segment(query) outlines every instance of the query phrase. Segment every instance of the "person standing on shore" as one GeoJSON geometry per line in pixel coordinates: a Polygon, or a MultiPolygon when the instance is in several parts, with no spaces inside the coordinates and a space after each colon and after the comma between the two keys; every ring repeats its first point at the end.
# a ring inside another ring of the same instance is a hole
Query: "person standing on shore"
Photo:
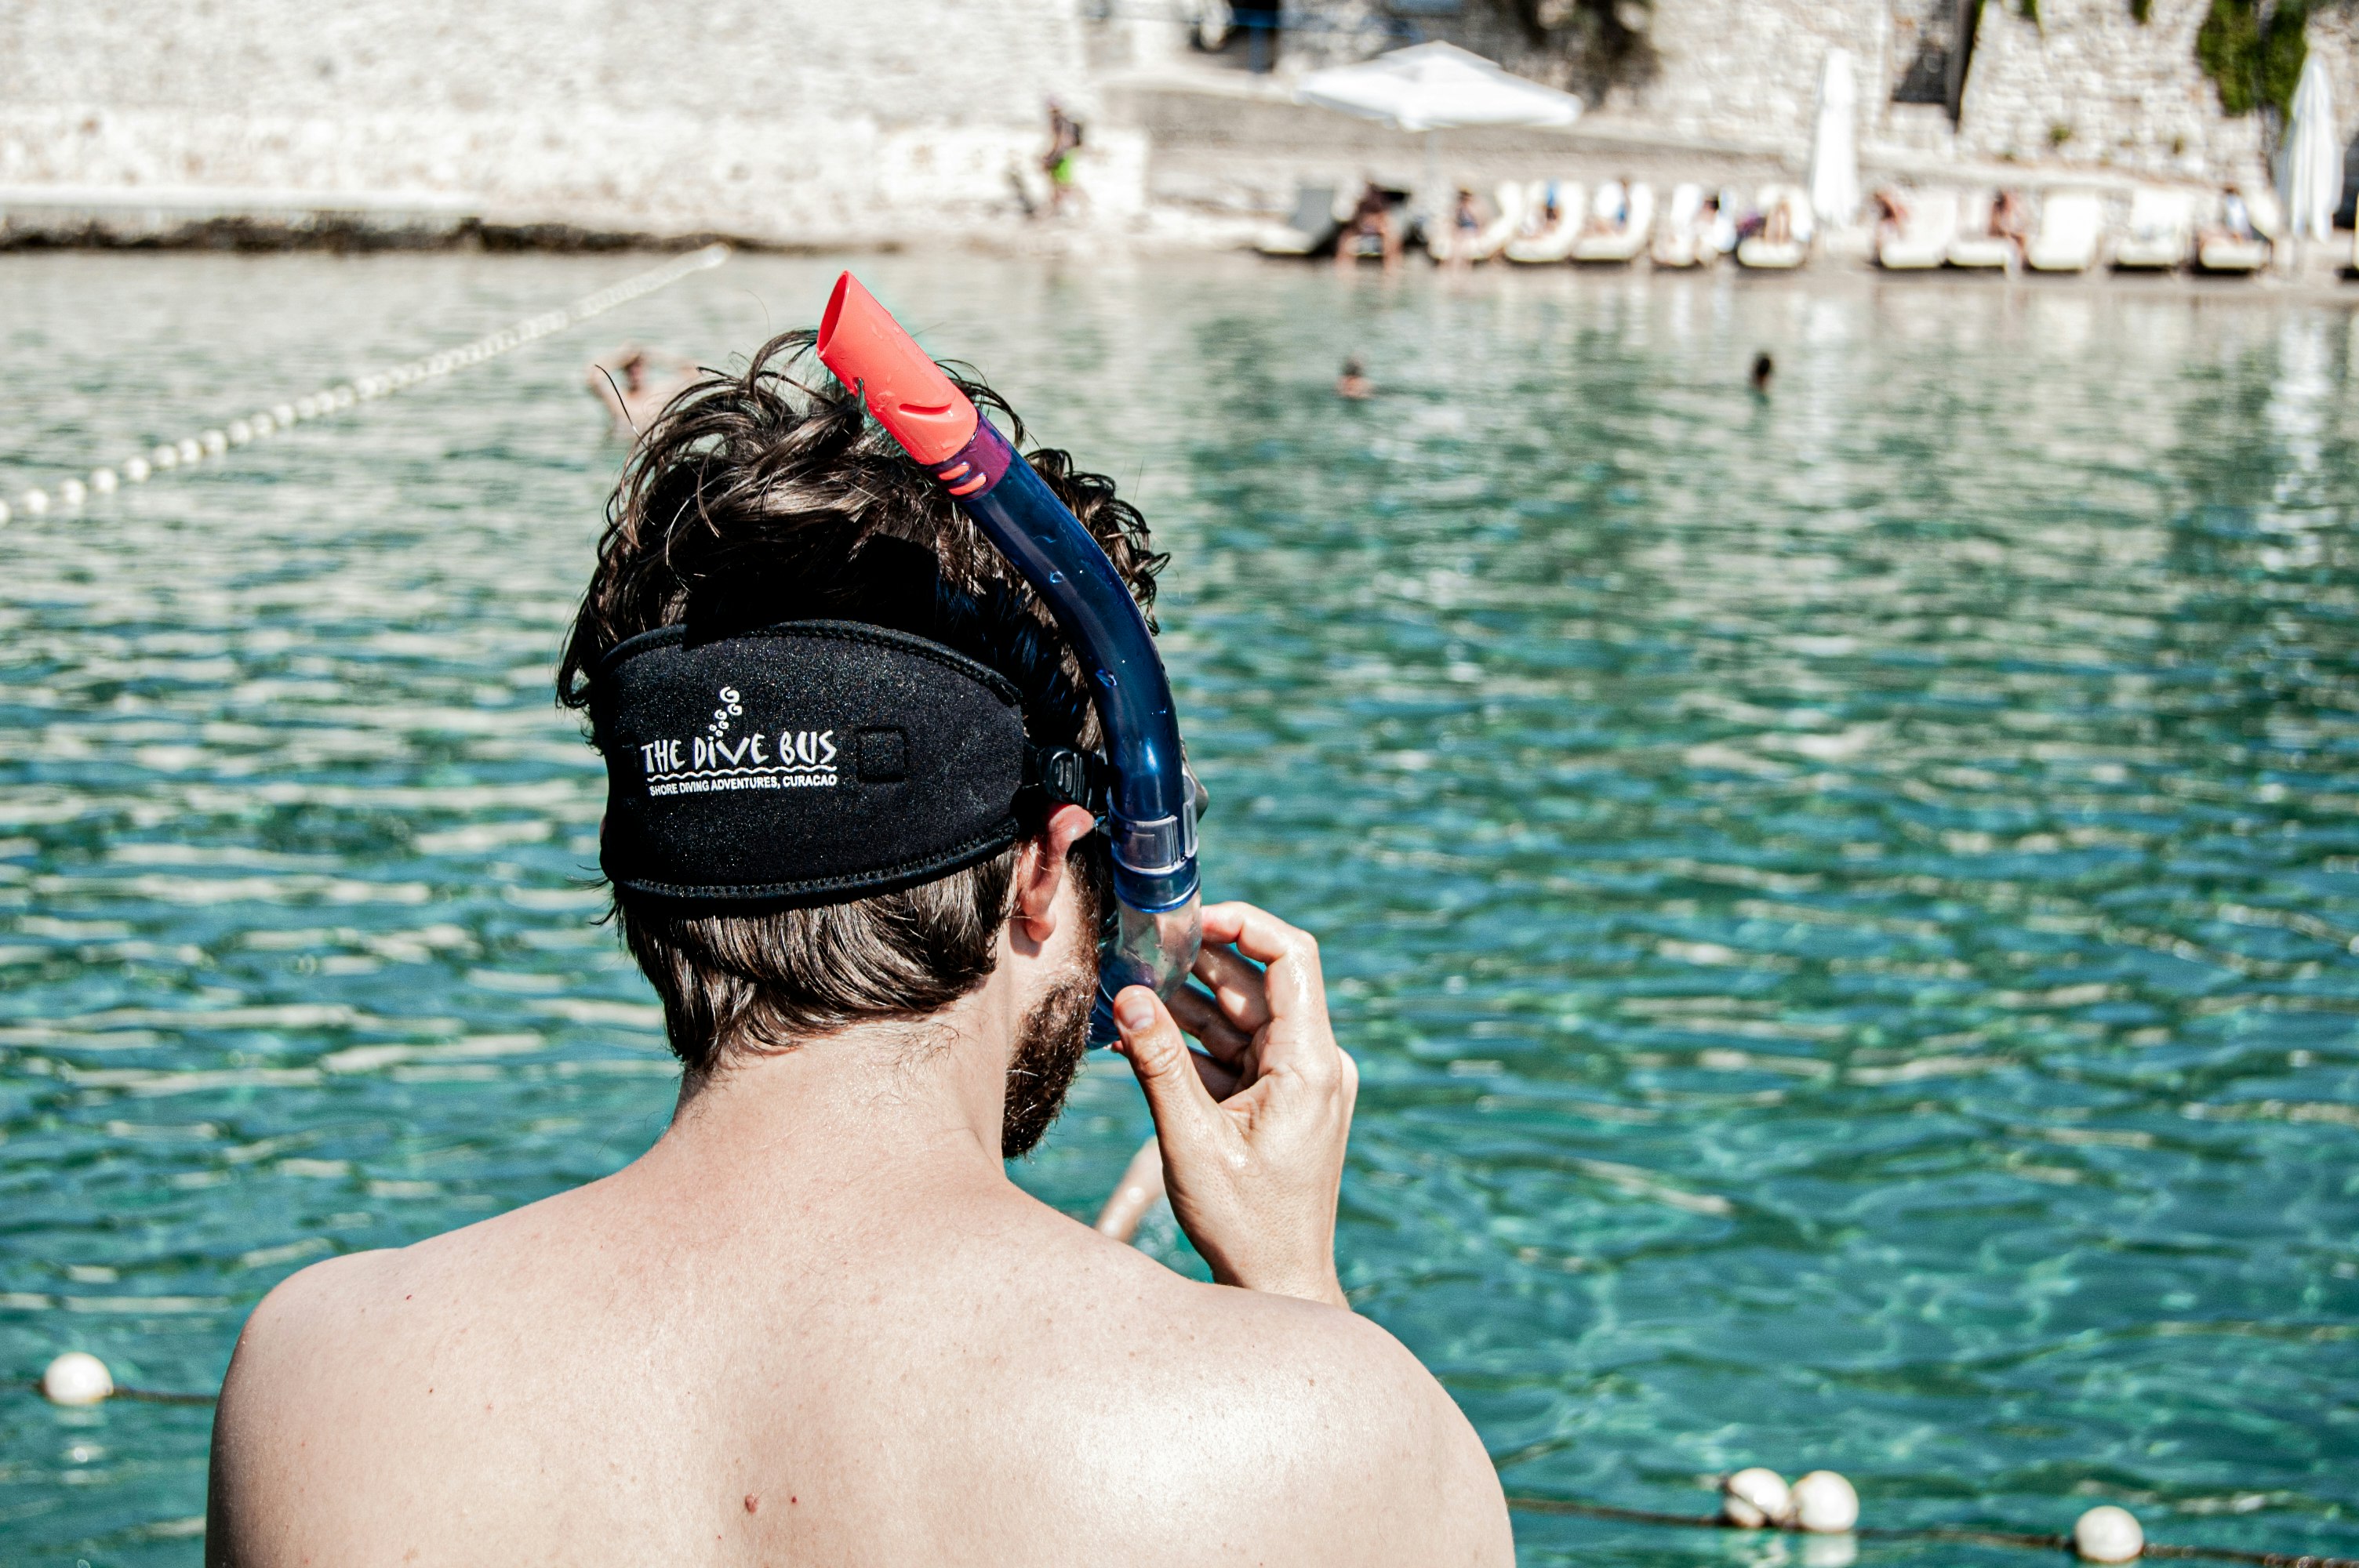
{"type": "Polygon", "coordinates": [[[1062,213],[1073,184],[1076,156],[1083,144],[1084,133],[1081,123],[1067,114],[1059,101],[1050,99],[1048,105],[1049,124],[1050,145],[1041,160],[1041,167],[1049,182],[1049,212],[1052,217],[1062,213]]]}

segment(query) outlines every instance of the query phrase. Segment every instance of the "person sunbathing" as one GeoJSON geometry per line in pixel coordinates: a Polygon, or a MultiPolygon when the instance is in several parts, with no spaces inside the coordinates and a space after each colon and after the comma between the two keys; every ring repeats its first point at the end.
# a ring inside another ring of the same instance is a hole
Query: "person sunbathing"
{"type": "Polygon", "coordinates": [[[1586,234],[1607,235],[1618,233],[1626,222],[1629,210],[1629,188],[1627,182],[1617,178],[1600,186],[1584,226],[1586,234]]]}
{"type": "Polygon", "coordinates": [[[1472,265],[1473,252],[1484,226],[1471,189],[1462,187],[1457,189],[1452,217],[1452,232],[1447,265],[1452,269],[1464,269],[1472,265]]]}
{"type": "Polygon", "coordinates": [[[2030,236],[2031,227],[2027,202],[2021,192],[2011,189],[2002,189],[1995,196],[1991,206],[1987,230],[1989,237],[2005,241],[2011,248],[2010,270],[2020,266],[2030,236]]]}
{"type": "MultiPolygon", "coordinates": [[[[613,1174],[444,1236],[314,1263],[274,1288],[244,1325],[216,1411],[204,1559],[213,1568],[531,1563],[592,1568],[764,1563],[1191,1565],[1218,1559],[1345,1568],[1511,1568],[1515,1552],[1500,1484],[1481,1441],[1435,1379],[1343,1294],[1332,1237],[1358,1071],[1333,1038],[1315,940],[1257,907],[1205,905],[1198,989],[1121,990],[1110,1013],[1153,1116],[1174,1216],[1213,1276],[1201,1284],[1029,1196],[1007,1171],[1052,1125],[1087,1049],[1103,909],[1116,876],[1079,756],[1103,742],[1084,664],[1041,601],[943,491],[805,356],[805,332],[772,341],[734,375],[710,374],[658,416],[620,489],[560,669],[560,700],[590,717],[608,776],[600,848],[620,934],[658,998],[680,1074],[677,1108],[653,1146],[613,1174]]],[[[1144,604],[1165,558],[1112,481],[1043,451],[1028,460],[1144,604]]],[[[971,379],[961,389],[1006,417],[1006,405],[971,379]]]]}
{"type": "Polygon", "coordinates": [[[1352,214],[1336,239],[1335,261],[1339,269],[1349,269],[1362,253],[1362,241],[1371,236],[1378,240],[1384,267],[1388,271],[1397,269],[1401,262],[1402,240],[1393,216],[1391,197],[1372,180],[1366,183],[1352,214]]]}
{"type": "Polygon", "coordinates": [[[1875,235],[1876,246],[1879,252],[1885,244],[1901,240],[1907,233],[1911,216],[1911,211],[1898,190],[1884,187],[1875,192],[1872,199],[1876,211],[1875,235]]]}
{"type": "Polygon", "coordinates": [[[1733,254],[1748,232],[1747,223],[1757,225],[1757,220],[1745,211],[1744,204],[1734,192],[1724,189],[1710,204],[1709,243],[1713,251],[1722,255],[1733,254]]]}
{"type": "Polygon", "coordinates": [[[2214,232],[2220,236],[2241,242],[2249,242],[2257,237],[2257,232],[2252,219],[2250,206],[2238,185],[2231,184],[2224,188],[2222,200],[2222,224],[2214,232]]]}
{"type": "Polygon", "coordinates": [[[1538,238],[1551,232],[1558,223],[1560,210],[1556,188],[1552,181],[1545,189],[1542,200],[1527,207],[1517,228],[1517,237],[1525,239],[1538,238]]]}

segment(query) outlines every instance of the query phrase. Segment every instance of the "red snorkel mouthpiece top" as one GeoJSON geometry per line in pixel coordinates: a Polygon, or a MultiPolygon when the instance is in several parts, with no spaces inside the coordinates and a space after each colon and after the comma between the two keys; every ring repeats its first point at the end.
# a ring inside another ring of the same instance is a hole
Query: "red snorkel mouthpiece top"
{"type": "Polygon", "coordinates": [[[928,466],[940,465],[960,453],[975,435],[980,419],[974,406],[848,270],[839,277],[821,319],[816,346],[820,358],[844,386],[856,389],[872,415],[912,458],[928,466]]]}

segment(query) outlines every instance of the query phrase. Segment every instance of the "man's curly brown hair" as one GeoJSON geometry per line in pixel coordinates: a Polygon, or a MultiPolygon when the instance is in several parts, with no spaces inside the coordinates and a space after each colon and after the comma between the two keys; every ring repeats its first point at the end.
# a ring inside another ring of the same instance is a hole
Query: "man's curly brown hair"
{"type": "MultiPolygon", "coordinates": [[[[817,363],[811,331],[793,331],[767,341],[738,374],[709,372],[673,399],[644,434],[611,499],[596,566],[557,673],[559,702],[585,710],[597,662],[623,640],[658,626],[686,622],[698,636],[723,635],[783,621],[823,618],[867,622],[936,640],[998,670],[1018,687],[1027,732],[1036,743],[1097,747],[1101,741],[1082,668],[1044,605],[973,524],[817,363]]],[[[1017,849],[919,887],[819,908],[720,912],[617,893],[615,910],[626,943],[663,1000],[670,1045],[696,1079],[720,1067],[732,1051],[788,1048],[797,1039],[864,1019],[921,1017],[975,989],[991,973],[999,933],[1011,915],[1017,849]]],[[[1156,578],[1167,557],[1154,553],[1146,522],[1105,477],[1078,470],[1064,451],[1037,449],[1025,459],[1097,539],[1151,621],[1156,578]]],[[[943,369],[1022,449],[1024,427],[1005,400],[962,366],[943,369]]],[[[1076,848],[1071,865],[1091,903],[1103,905],[1108,870],[1094,835],[1076,848]]]]}

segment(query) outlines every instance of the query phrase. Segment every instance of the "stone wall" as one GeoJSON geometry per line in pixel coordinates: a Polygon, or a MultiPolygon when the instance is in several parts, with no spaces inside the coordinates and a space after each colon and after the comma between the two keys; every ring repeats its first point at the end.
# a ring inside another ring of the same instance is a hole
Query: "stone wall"
{"type": "Polygon", "coordinates": [[[2096,167],[2208,181],[2260,178],[2261,127],[2259,116],[2222,114],[2217,92],[2196,62],[2193,41],[2211,0],[2153,0],[2148,22],[2136,22],[2124,0],[2042,0],[2037,22],[2011,5],[1986,4],[1973,51],[1958,131],[1960,151],[1979,157],[2096,167]]]}
{"type": "Polygon", "coordinates": [[[498,222],[551,222],[625,231],[718,232],[809,244],[897,237],[1016,207],[1013,172],[1030,171],[1045,142],[1044,103],[1053,93],[1089,107],[1093,87],[1074,0],[14,0],[0,8],[0,186],[245,187],[329,194],[413,190],[464,195],[498,222]]]}
{"type": "MultiPolygon", "coordinates": [[[[1859,70],[1864,114],[1880,104],[1890,27],[1886,0],[1656,0],[1650,35],[1658,62],[1655,77],[1628,93],[1626,113],[1684,135],[1807,149],[1810,141],[1821,72],[1829,49],[1839,47],[1851,50],[1859,70]]],[[[1611,97],[1603,107],[1610,114],[1624,108],[1611,97]]]]}

